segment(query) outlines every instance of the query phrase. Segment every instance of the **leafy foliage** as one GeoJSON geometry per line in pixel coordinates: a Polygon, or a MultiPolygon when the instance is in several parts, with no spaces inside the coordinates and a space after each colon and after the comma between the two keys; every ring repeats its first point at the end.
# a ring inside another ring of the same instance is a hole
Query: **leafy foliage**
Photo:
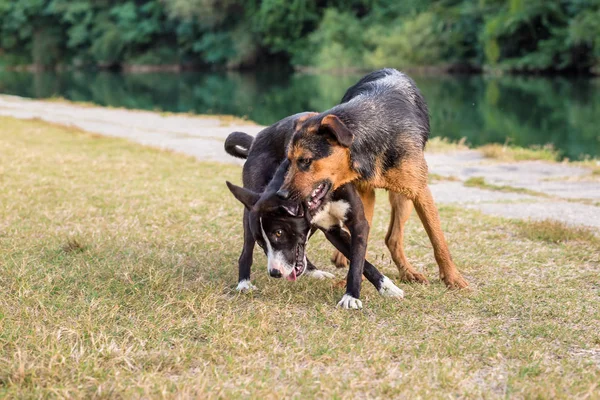
{"type": "Polygon", "coordinates": [[[6,64],[33,64],[48,69],[60,64],[114,66],[126,64],[173,64],[214,65],[235,68],[275,61],[323,69],[365,69],[384,66],[396,67],[467,64],[477,68],[494,68],[516,71],[600,71],[600,0],[421,0],[400,1],[392,0],[323,0],[318,2],[305,0],[0,0],[0,62],[6,64]]]}

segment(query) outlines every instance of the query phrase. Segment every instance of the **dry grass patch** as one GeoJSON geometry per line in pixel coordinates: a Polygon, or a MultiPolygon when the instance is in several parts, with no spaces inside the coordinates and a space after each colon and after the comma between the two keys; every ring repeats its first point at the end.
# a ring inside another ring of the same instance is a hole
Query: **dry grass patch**
{"type": "Polygon", "coordinates": [[[559,157],[558,151],[550,144],[542,146],[533,146],[529,148],[497,144],[487,144],[477,148],[485,157],[495,159],[501,161],[519,161],[532,160],[557,161],[559,157]]]}
{"type": "Polygon", "coordinates": [[[596,178],[600,177],[600,160],[595,158],[589,158],[584,160],[580,161],[573,162],[574,165],[581,166],[590,169],[592,177],[596,178]]]}
{"type": "Polygon", "coordinates": [[[538,240],[553,243],[562,243],[572,241],[576,241],[585,242],[593,246],[599,246],[600,240],[593,230],[583,227],[571,226],[559,221],[547,219],[548,220],[520,222],[518,225],[520,234],[532,240],[538,240]]]}
{"type": "Polygon", "coordinates": [[[466,137],[456,141],[443,137],[433,137],[428,140],[426,147],[426,152],[445,152],[463,150],[468,150],[468,146],[466,144],[466,137]]]}
{"type": "MultiPolygon", "coordinates": [[[[407,297],[401,301],[381,297],[367,282],[362,288],[363,311],[351,313],[334,307],[344,291],[331,282],[301,279],[295,284],[267,277],[264,256],[256,251],[253,281],[260,290],[247,296],[236,293],[237,261],[242,242],[242,207],[228,192],[223,181],[240,182],[240,167],[198,162],[191,158],[135,145],[119,139],[102,138],[39,122],[1,118],[0,123],[0,291],[0,398],[66,397],[71,398],[476,398],[549,398],[600,397],[597,355],[600,348],[600,253],[587,241],[548,242],[520,235],[519,224],[454,207],[440,207],[440,216],[454,259],[471,284],[472,290],[449,293],[437,278],[437,268],[426,234],[414,214],[407,226],[406,247],[409,260],[432,280],[429,286],[400,284],[407,297]]],[[[383,243],[390,211],[386,195],[379,193],[368,256],[386,274],[397,282],[397,272],[383,243]]],[[[316,234],[307,251],[316,264],[343,279],[344,272],[329,266],[331,246],[316,234]]]]}
{"type": "Polygon", "coordinates": [[[79,240],[74,238],[69,238],[66,242],[62,247],[62,249],[65,253],[76,252],[82,252],[85,250],[85,246],[81,244],[79,240]]]}
{"type": "MultiPolygon", "coordinates": [[[[553,196],[546,193],[518,187],[514,187],[509,185],[495,185],[486,182],[484,177],[470,177],[463,184],[468,187],[475,187],[488,190],[517,193],[557,200],[592,205],[599,207],[600,203],[590,199],[580,198],[564,198],[557,196],[553,196]]],[[[432,182],[431,178],[429,182],[432,182]]]]}
{"type": "Polygon", "coordinates": [[[509,192],[526,194],[534,196],[547,197],[551,197],[544,193],[535,191],[528,189],[524,188],[520,188],[507,185],[496,185],[487,183],[483,177],[471,177],[464,182],[464,185],[470,187],[477,187],[483,189],[505,192],[509,192]]]}
{"type": "Polygon", "coordinates": [[[428,182],[431,183],[446,181],[459,181],[460,179],[454,176],[442,175],[434,173],[429,173],[428,178],[428,182]]]}

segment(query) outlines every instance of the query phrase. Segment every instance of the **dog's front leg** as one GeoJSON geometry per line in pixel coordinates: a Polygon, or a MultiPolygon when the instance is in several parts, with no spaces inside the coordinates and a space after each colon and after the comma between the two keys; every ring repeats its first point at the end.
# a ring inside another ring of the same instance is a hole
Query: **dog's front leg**
{"type": "MultiPolygon", "coordinates": [[[[376,267],[366,260],[364,262],[363,274],[382,296],[399,298],[403,298],[404,294],[403,290],[399,288],[386,276],[381,273],[376,267]]],[[[329,230],[324,232],[326,237],[334,246],[341,253],[347,258],[351,258],[351,242],[350,235],[340,227],[336,226],[329,230]]]]}
{"type": "Polygon", "coordinates": [[[373,266],[365,262],[370,226],[365,216],[363,204],[356,188],[351,184],[347,184],[337,190],[334,196],[338,201],[346,202],[348,206],[340,219],[341,224],[329,229],[338,230],[337,235],[343,237],[348,234],[342,231],[342,223],[350,230],[350,248],[339,249],[351,261],[347,277],[346,292],[337,306],[345,308],[362,308],[362,303],[359,299],[361,287],[361,279],[364,269],[365,275],[375,286],[382,295],[397,297],[403,297],[403,292],[373,266]]]}
{"type": "MultiPolygon", "coordinates": [[[[351,252],[351,236],[339,226],[334,226],[328,230],[324,230],[324,233],[329,242],[334,245],[335,248],[348,259],[352,259],[351,252]]],[[[376,288],[379,288],[379,284],[384,277],[372,264],[365,260],[364,259],[363,274],[376,288]]]]}
{"type": "Polygon", "coordinates": [[[359,300],[361,287],[363,270],[365,262],[369,232],[369,224],[365,216],[364,209],[361,199],[355,187],[351,184],[347,184],[337,190],[335,196],[339,198],[343,202],[347,202],[348,207],[340,222],[349,228],[351,245],[348,258],[350,263],[347,277],[346,292],[338,304],[343,308],[350,308],[357,309],[362,308],[362,302],[359,300]]]}
{"type": "Polygon", "coordinates": [[[350,264],[347,279],[346,292],[338,304],[339,307],[357,309],[362,308],[362,302],[359,300],[365,259],[367,246],[367,240],[369,232],[369,225],[366,221],[357,221],[349,226],[351,237],[350,264]]]}
{"type": "Polygon", "coordinates": [[[250,277],[253,258],[253,253],[255,242],[250,228],[249,219],[249,211],[245,209],[243,218],[244,240],[243,249],[238,261],[239,278],[236,290],[241,291],[250,291],[258,288],[251,283],[250,277]]]}

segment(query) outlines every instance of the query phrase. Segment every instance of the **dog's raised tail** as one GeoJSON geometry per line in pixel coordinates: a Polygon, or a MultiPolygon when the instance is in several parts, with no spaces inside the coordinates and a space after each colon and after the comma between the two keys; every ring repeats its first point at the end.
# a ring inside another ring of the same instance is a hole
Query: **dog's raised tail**
{"type": "Polygon", "coordinates": [[[239,158],[245,159],[248,157],[249,151],[255,137],[243,132],[231,132],[226,139],[224,146],[226,152],[232,156],[239,158]]]}

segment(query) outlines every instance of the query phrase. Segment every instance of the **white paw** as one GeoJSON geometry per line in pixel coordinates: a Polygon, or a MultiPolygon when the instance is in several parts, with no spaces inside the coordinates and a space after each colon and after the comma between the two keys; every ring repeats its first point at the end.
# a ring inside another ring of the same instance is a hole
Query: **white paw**
{"type": "Polygon", "coordinates": [[[358,299],[357,299],[346,293],[338,303],[337,306],[346,309],[362,309],[362,302],[358,299]]]}
{"type": "Polygon", "coordinates": [[[236,288],[237,291],[242,292],[248,292],[253,290],[257,290],[257,287],[250,282],[250,280],[243,280],[239,282],[236,288]]]}
{"type": "Polygon", "coordinates": [[[403,290],[399,288],[388,278],[384,276],[381,282],[381,286],[379,292],[382,296],[403,298],[404,294],[403,290]]]}
{"type": "Polygon", "coordinates": [[[335,275],[331,273],[321,270],[316,269],[318,270],[307,270],[306,274],[310,277],[318,279],[323,279],[327,278],[331,279],[335,278],[335,275]]]}

